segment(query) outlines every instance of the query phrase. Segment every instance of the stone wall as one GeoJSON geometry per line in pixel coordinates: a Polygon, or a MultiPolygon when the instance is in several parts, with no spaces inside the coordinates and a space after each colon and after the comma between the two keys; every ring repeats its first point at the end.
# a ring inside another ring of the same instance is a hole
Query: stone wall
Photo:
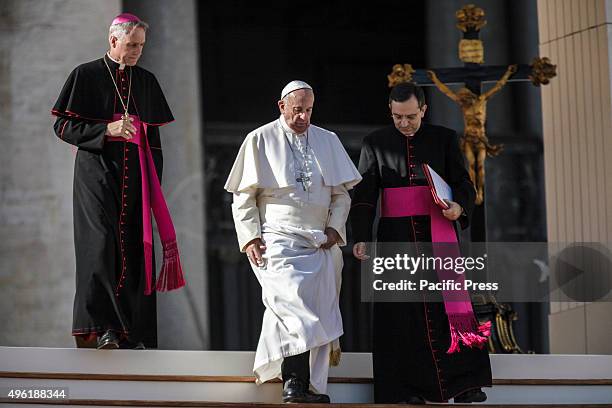
{"type": "Polygon", "coordinates": [[[0,346],[74,346],[71,331],[75,271],[72,220],[72,179],[74,152],[71,146],[60,141],[53,133],[50,111],[68,74],[77,64],[98,58],[106,52],[108,23],[119,10],[119,1],[67,0],[7,0],[0,2],[0,137],[1,144],[0,153],[0,289],[0,346]]]}

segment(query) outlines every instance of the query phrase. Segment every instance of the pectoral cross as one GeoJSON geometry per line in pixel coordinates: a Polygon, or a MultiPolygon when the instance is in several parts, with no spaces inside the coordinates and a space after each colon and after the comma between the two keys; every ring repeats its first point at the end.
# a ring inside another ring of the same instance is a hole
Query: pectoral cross
{"type": "Polygon", "coordinates": [[[296,181],[302,184],[303,190],[303,191],[307,191],[306,183],[308,183],[312,180],[311,179],[310,177],[305,175],[305,173],[301,172],[300,173],[298,178],[296,178],[296,181]]]}
{"type": "Polygon", "coordinates": [[[121,118],[123,122],[123,128],[126,129],[128,124],[130,123],[130,116],[127,110],[126,110],[124,114],[121,117],[121,118]]]}

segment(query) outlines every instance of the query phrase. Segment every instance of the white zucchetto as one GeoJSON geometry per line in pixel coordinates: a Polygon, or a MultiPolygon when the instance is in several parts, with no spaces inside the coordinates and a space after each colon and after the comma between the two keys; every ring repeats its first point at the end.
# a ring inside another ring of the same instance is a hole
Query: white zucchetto
{"type": "Polygon", "coordinates": [[[283,88],[283,89],[281,93],[281,100],[284,98],[290,93],[297,90],[304,89],[308,89],[312,90],[313,89],[310,85],[303,81],[299,80],[295,80],[290,82],[283,88]]]}

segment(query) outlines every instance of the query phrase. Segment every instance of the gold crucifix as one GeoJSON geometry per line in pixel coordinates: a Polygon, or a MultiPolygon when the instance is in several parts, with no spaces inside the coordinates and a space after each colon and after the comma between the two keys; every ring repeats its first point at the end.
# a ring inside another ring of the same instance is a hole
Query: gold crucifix
{"type": "Polygon", "coordinates": [[[464,133],[460,143],[468,164],[468,170],[477,192],[475,203],[480,206],[484,200],[485,168],[486,155],[492,157],[500,153],[504,146],[490,144],[486,135],[486,106],[489,99],[501,90],[510,81],[530,81],[537,86],[548,84],[550,79],[556,75],[556,66],[552,64],[548,58],[535,58],[531,65],[517,64],[506,66],[484,66],[484,48],[482,42],[478,37],[480,29],[486,25],[484,9],[469,4],[456,12],[457,26],[465,35],[459,44],[459,58],[465,65],[459,68],[445,68],[433,70],[413,69],[410,64],[396,64],[388,76],[389,87],[405,81],[414,81],[421,85],[433,85],[461,107],[464,119],[464,133]],[[465,83],[464,87],[454,93],[445,83],[465,83]],[[482,83],[495,81],[495,85],[488,91],[481,93],[482,83]]]}

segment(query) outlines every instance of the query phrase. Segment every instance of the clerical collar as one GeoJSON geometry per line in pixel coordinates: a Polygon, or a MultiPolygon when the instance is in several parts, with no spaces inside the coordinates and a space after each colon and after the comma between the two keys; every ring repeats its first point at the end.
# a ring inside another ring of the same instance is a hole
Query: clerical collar
{"type": "Polygon", "coordinates": [[[281,114],[279,120],[280,120],[281,126],[284,132],[291,135],[302,137],[306,135],[306,133],[297,134],[299,133],[297,133],[289,127],[284,118],[281,114]]]}
{"type": "Polygon", "coordinates": [[[109,52],[107,52],[106,55],[110,61],[118,65],[120,70],[123,70],[125,68],[125,64],[123,64],[118,61],[117,61],[111,57],[109,52]]]}
{"type": "Polygon", "coordinates": [[[421,124],[421,125],[419,128],[413,135],[409,136],[405,135],[394,126],[395,130],[396,130],[398,135],[409,140],[413,140],[415,138],[421,133],[423,128],[423,124],[421,124]]]}

